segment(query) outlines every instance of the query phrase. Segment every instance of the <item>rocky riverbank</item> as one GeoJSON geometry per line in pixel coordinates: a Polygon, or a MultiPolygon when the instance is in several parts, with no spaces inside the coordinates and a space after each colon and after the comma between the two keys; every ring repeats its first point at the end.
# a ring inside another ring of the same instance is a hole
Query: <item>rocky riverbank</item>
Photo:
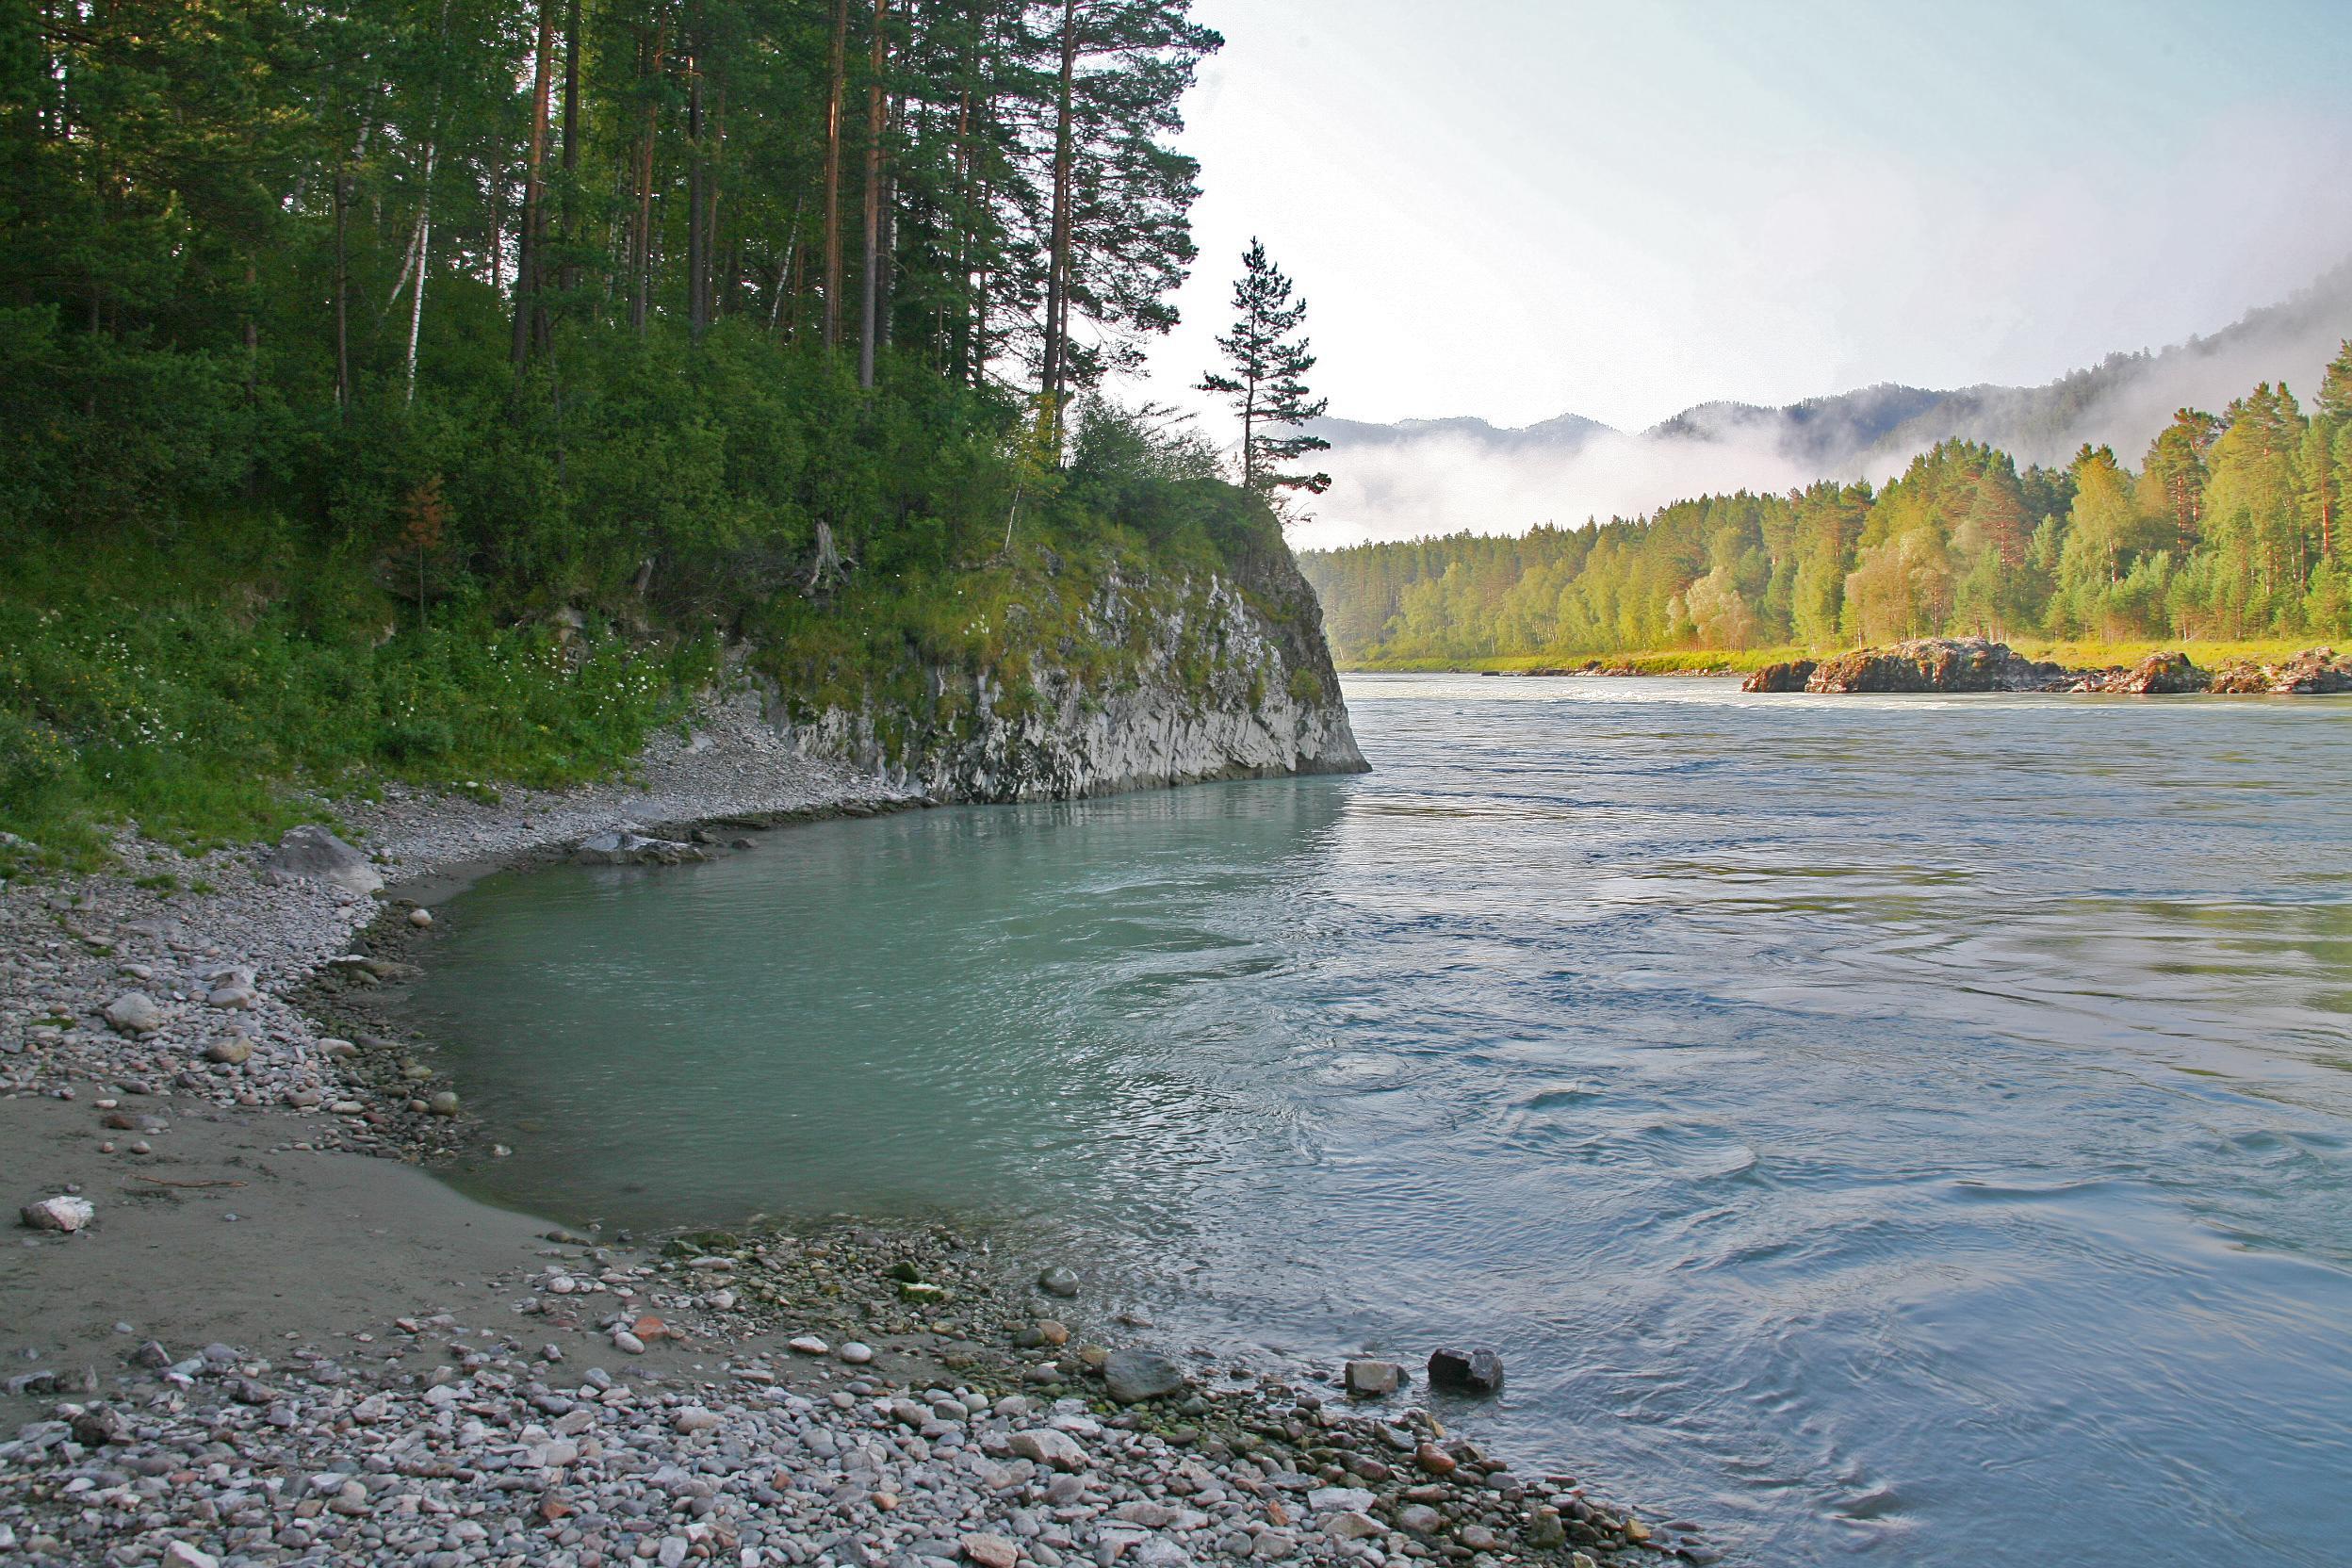
{"type": "Polygon", "coordinates": [[[49,1203],[0,1255],[8,1330],[0,1351],[0,1558],[38,1564],[608,1564],[633,1561],[1065,1568],[1250,1561],[1446,1562],[1714,1560],[1695,1526],[1652,1524],[1586,1494],[1572,1476],[1523,1474],[1447,1430],[1413,1373],[1383,1365],[1238,1368],[1169,1344],[1115,1287],[984,1236],[826,1222],[650,1240],[566,1234],[468,1201],[414,1167],[466,1135],[462,1096],[424,1041],[334,1035],[313,1004],[430,952],[433,904],[482,869],[565,854],[627,820],[657,844],[759,854],[762,827],[819,812],[872,812],[924,804],[907,787],[805,758],[746,700],[712,705],[691,735],[661,742],[633,781],[557,794],[396,792],[340,812],[366,857],[241,848],[191,857],[126,836],[116,873],[0,888],[0,1165],[9,1210],[49,1203]]]}
{"type": "Polygon", "coordinates": [[[2069,669],[2057,663],[2025,659],[2004,645],[1977,638],[1912,640],[1883,648],[1862,648],[1820,661],[1801,660],[1769,665],[1748,677],[1741,689],[1753,693],[2104,693],[2121,694],[2326,694],[2352,693],[2352,659],[2325,646],[2307,650],[2278,665],[2235,660],[2210,671],[2199,668],[2182,652],[2157,652],[2132,665],[2099,669],[2069,669]]]}
{"type": "Polygon", "coordinates": [[[1251,561],[1238,576],[1132,580],[1113,573],[1070,612],[1058,659],[1032,665],[1017,682],[998,671],[925,667],[912,688],[812,710],[780,698],[771,706],[774,721],[791,727],[806,750],[872,767],[934,794],[976,801],[1051,800],[1215,779],[1367,771],[1349,724],[1315,596],[1287,550],[1251,561]]]}

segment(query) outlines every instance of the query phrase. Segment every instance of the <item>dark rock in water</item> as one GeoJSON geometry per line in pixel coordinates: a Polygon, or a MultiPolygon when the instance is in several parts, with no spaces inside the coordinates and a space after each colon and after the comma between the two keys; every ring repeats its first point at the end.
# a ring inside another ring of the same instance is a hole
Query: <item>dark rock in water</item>
{"type": "Polygon", "coordinates": [[[1122,1405],[1180,1393],[1185,1385],[1182,1368],[1171,1359],[1156,1352],[1135,1350],[1115,1350],[1104,1360],[1102,1371],[1110,1396],[1122,1405]]]}
{"type": "Polygon", "coordinates": [[[1742,684],[1741,691],[1751,693],[1796,693],[1805,691],[1808,681],[1818,667],[1817,662],[1810,660],[1797,660],[1767,665],[1751,674],[1742,684]]]}
{"type": "Polygon", "coordinates": [[[1503,1386],[1504,1367],[1498,1355],[1488,1348],[1466,1351],[1440,1348],[1432,1353],[1428,1364],[1428,1378],[1433,1388],[1479,1393],[1494,1393],[1503,1386]]]}
{"type": "Polygon", "coordinates": [[[1037,1282],[1039,1289],[1050,1295],[1066,1298],[1077,1296],[1080,1288],[1080,1282],[1077,1275],[1068,1267],[1056,1266],[1042,1270],[1037,1282]]]}
{"type": "Polygon", "coordinates": [[[2182,694],[2205,692],[2213,677],[2196,666],[2180,652],[2159,652],[2148,655],[2132,667],[2091,674],[2082,678],[2070,689],[2076,692],[2099,692],[2121,694],[2182,694]]]}
{"type": "Polygon", "coordinates": [[[1928,638],[1901,643],[1887,648],[1865,648],[1838,655],[1819,663],[1805,688],[1813,693],[1964,693],[2025,692],[2045,689],[2067,678],[2061,665],[2025,660],[2004,645],[1984,640],[1928,638]]]}

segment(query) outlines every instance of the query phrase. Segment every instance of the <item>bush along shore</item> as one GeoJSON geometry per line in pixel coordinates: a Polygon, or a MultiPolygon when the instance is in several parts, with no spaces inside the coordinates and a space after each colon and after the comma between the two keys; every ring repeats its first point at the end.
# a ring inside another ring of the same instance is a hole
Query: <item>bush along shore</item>
{"type": "MultiPolygon", "coordinates": [[[[776,1225],[662,1239],[573,1235],[474,1204],[410,1168],[473,1146],[461,1095],[425,1041],[333,1028],[432,951],[437,900],[484,868],[581,855],[645,862],[759,850],[764,827],[821,813],[873,813],[927,804],[913,787],[803,756],[750,702],[707,705],[691,735],[660,733],[630,783],[478,795],[392,789],[345,811],[343,834],[301,826],[276,846],[191,852],[120,835],[111,870],[0,884],[0,1167],[24,1224],[5,1264],[12,1314],[0,1458],[0,1555],[29,1563],[614,1563],[1100,1565],[1242,1561],[1457,1562],[1715,1560],[1696,1525],[1655,1523],[1586,1493],[1571,1475],[1518,1472],[1430,1413],[1425,1370],[1379,1362],[1249,1369],[1165,1351],[1166,1339],[1115,1290],[992,1237],[920,1225],[776,1225]]],[[[1499,1370],[1467,1356],[1435,1368],[1475,1381],[1499,1370]]]]}

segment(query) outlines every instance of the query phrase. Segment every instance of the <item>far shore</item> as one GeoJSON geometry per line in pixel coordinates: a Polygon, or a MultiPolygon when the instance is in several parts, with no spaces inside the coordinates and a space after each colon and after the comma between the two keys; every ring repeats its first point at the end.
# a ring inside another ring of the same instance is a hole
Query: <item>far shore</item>
{"type": "MultiPolygon", "coordinates": [[[[1428,657],[1339,660],[1336,667],[1344,674],[1479,674],[1589,676],[1745,676],[1775,664],[1850,652],[1855,644],[1818,649],[1802,644],[1737,650],[1675,648],[1618,652],[1560,652],[1446,658],[1428,657]]],[[[2180,650],[2200,664],[2210,666],[2232,660],[2278,663],[2311,645],[2313,638],[2066,641],[2021,639],[2008,645],[2025,658],[2084,669],[2125,668],[2154,653],[2180,650]]]]}

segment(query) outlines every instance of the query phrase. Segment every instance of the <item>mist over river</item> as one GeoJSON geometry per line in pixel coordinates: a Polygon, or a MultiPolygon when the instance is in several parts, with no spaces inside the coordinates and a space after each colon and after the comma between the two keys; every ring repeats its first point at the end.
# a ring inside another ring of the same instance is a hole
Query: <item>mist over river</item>
{"type": "Polygon", "coordinates": [[[2352,1552],[2352,700],[1742,696],[1729,681],[1355,677],[1346,686],[1370,776],[1236,783],[1054,807],[948,808],[767,833],[756,851],[698,867],[555,870],[490,879],[454,903],[417,1003],[471,1104],[517,1152],[462,1176],[471,1191],[573,1223],[641,1226],[777,1214],[941,1215],[1014,1230],[1086,1272],[1093,1302],[1145,1300],[1180,1344],[1423,1358],[1438,1341],[1493,1344],[1511,1368],[1507,1394],[1470,1423],[1524,1467],[1566,1467],[1608,1494],[1703,1523],[1738,1561],[2342,1565],[2352,1552]]]}

